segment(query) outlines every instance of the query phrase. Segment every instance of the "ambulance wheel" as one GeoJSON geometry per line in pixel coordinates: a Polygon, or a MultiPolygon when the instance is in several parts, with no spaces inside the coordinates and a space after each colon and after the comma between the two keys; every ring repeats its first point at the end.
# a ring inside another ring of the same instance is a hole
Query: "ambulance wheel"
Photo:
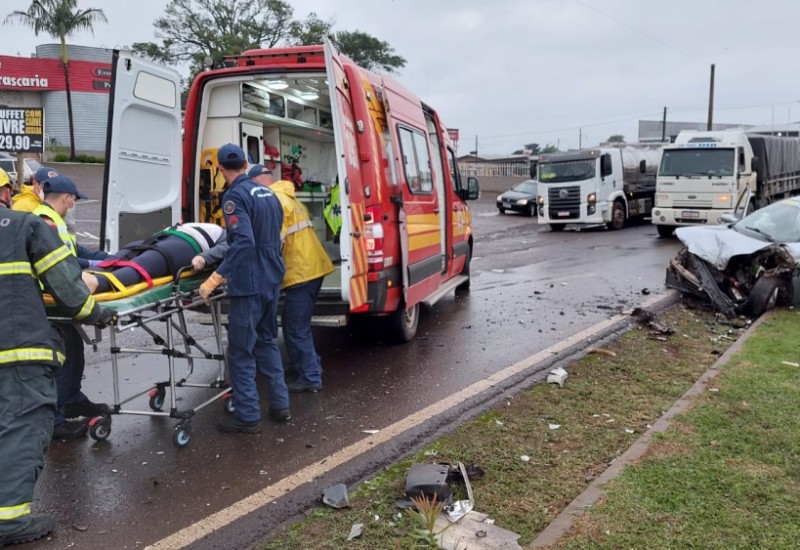
{"type": "Polygon", "coordinates": [[[555,224],[551,223],[550,225],[551,231],[555,232],[559,232],[564,230],[565,228],[565,224],[555,224]]]}
{"type": "Polygon", "coordinates": [[[223,408],[225,413],[229,415],[233,414],[235,410],[235,406],[234,406],[232,394],[229,394],[223,397],[223,408]]]}
{"type": "Polygon", "coordinates": [[[391,336],[391,339],[398,343],[405,343],[411,341],[414,337],[418,328],[419,314],[419,305],[418,303],[411,307],[406,309],[405,304],[401,303],[396,311],[391,314],[388,318],[388,331],[391,336]]]}
{"type": "Polygon", "coordinates": [[[154,391],[156,392],[150,395],[149,406],[152,410],[156,411],[160,411],[163,407],[165,400],[165,391],[162,387],[154,391]]]}
{"type": "Polygon", "coordinates": [[[621,200],[616,200],[612,208],[611,221],[607,223],[608,229],[615,230],[619,230],[623,228],[625,224],[625,209],[624,205],[621,200]]]}
{"type": "Polygon", "coordinates": [[[189,443],[191,436],[191,424],[178,424],[174,429],[172,439],[174,444],[178,447],[185,447],[189,443]]]}
{"type": "Polygon", "coordinates": [[[92,420],[90,423],[90,427],[89,431],[90,437],[96,441],[104,441],[110,436],[111,430],[111,422],[110,418],[104,418],[100,417],[92,420]]]}
{"type": "Polygon", "coordinates": [[[659,237],[666,238],[671,237],[674,231],[674,227],[669,225],[656,225],[659,237]]]}
{"type": "Polygon", "coordinates": [[[470,266],[472,249],[470,247],[467,252],[466,255],[464,267],[462,269],[461,275],[466,276],[468,279],[461,283],[456,287],[456,291],[469,291],[471,282],[470,273],[470,266]]]}
{"type": "Polygon", "coordinates": [[[781,288],[781,282],[779,278],[770,276],[762,276],[756,282],[744,306],[745,312],[755,318],[760,316],[767,311],[774,308],[777,304],[781,288]]]}

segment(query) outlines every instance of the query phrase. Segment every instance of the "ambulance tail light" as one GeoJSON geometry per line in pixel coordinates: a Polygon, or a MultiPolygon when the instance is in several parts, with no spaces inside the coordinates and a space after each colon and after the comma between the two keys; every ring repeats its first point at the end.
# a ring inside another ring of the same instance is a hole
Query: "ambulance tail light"
{"type": "Polygon", "coordinates": [[[372,272],[381,271],[384,269],[384,236],[383,227],[381,221],[381,214],[379,205],[366,208],[364,219],[365,221],[365,237],[368,266],[368,270],[372,272]]]}

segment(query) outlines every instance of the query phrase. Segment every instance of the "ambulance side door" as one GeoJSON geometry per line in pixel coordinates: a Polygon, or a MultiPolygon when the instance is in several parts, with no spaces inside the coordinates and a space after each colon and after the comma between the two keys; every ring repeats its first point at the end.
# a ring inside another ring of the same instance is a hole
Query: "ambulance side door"
{"type": "Polygon", "coordinates": [[[182,125],[180,92],[181,88],[180,75],[172,69],[114,50],[112,60],[112,71],[106,149],[106,160],[101,218],[101,243],[106,251],[114,252],[131,241],[145,238],[160,230],[179,222],[181,209],[182,125]]]}

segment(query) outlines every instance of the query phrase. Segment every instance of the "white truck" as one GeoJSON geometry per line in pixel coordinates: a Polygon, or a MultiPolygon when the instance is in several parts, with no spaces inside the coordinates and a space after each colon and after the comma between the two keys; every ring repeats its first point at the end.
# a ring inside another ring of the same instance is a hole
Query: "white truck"
{"type": "Polygon", "coordinates": [[[652,219],[662,237],[669,237],[677,226],[719,224],[723,214],[733,214],[738,202],[746,215],[776,200],[800,192],[800,138],[783,137],[746,133],[742,128],[722,131],[681,131],[675,141],[665,147],[657,176],[655,204],[652,219]]]}
{"type": "Polygon", "coordinates": [[[647,216],[652,209],[655,190],[655,178],[661,155],[661,145],[644,145],[622,144],[618,146],[609,146],[540,156],[538,167],[538,220],[540,224],[549,224],[553,231],[561,231],[569,224],[605,224],[611,229],[621,229],[629,218],[647,216]]]}

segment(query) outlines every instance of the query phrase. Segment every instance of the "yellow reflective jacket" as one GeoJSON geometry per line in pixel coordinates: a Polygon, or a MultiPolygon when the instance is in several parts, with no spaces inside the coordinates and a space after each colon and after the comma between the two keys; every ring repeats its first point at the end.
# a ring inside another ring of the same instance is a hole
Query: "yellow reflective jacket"
{"type": "Polygon", "coordinates": [[[296,198],[294,183],[280,179],[269,187],[279,199],[283,209],[284,216],[281,236],[284,241],[283,256],[286,270],[282,286],[284,288],[313,280],[335,271],[329,256],[317,236],[305,205],[296,198]]]}
{"type": "Polygon", "coordinates": [[[14,196],[12,200],[13,200],[12,210],[27,212],[33,212],[37,207],[41,205],[43,201],[34,191],[32,185],[22,185],[21,188],[20,193],[14,196]]]}

